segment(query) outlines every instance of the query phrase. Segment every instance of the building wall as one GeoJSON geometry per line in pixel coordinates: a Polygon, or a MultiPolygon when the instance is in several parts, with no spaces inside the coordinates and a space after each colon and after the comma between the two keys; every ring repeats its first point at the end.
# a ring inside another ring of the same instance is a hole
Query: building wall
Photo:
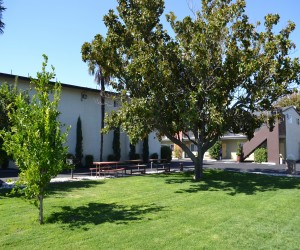
{"type": "Polygon", "coordinates": [[[286,124],[286,158],[294,157],[295,160],[299,160],[300,158],[300,117],[296,110],[292,108],[290,108],[284,111],[284,112],[286,124]]]}

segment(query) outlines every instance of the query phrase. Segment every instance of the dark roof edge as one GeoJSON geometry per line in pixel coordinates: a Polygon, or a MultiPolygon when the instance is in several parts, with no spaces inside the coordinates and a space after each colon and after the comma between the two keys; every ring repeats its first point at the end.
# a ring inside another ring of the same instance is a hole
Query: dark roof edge
{"type": "MultiPolygon", "coordinates": [[[[99,89],[86,87],[78,86],[69,84],[61,83],[60,81],[56,81],[60,83],[62,87],[68,88],[79,89],[83,91],[88,91],[97,92],[101,91],[99,89]]],[[[11,78],[15,79],[17,77],[19,79],[27,81],[30,81],[30,77],[20,76],[12,74],[5,73],[1,73],[0,71],[0,77],[3,76],[1,77],[11,78]]],[[[109,94],[116,95],[116,93],[107,91],[104,91],[109,94]]],[[[53,81],[49,81],[54,84],[57,82],[53,81]]]]}

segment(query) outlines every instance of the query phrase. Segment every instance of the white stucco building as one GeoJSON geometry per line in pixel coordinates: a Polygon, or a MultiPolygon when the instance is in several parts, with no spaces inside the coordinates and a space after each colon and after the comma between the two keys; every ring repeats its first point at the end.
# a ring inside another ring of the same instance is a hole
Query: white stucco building
{"type": "MultiPolygon", "coordinates": [[[[81,117],[83,140],[83,155],[93,155],[95,161],[99,161],[100,155],[100,138],[101,118],[101,114],[100,91],[96,89],[82,87],[66,84],[62,84],[61,101],[60,99],[59,110],[61,113],[60,118],[61,122],[67,126],[71,126],[68,137],[69,153],[75,154],[76,140],[76,129],[78,117],[81,117]]],[[[0,73],[0,84],[5,82],[9,84],[14,84],[17,78],[18,88],[23,89],[28,89],[30,80],[28,77],[17,76],[8,74],[0,73]]],[[[104,135],[103,152],[103,160],[106,161],[109,154],[113,154],[112,146],[113,132],[104,135]]],[[[129,139],[127,135],[121,132],[120,140],[121,148],[121,160],[125,160],[129,159],[129,139]]],[[[149,156],[153,153],[158,153],[159,156],[161,144],[156,138],[155,133],[151,133],[149,136],[149,156]]],[[[105,109],[107,113],[118,108],[116,102],[110,97],[106,97],[105,104],[105,109]]],[[[140,142],[136,147],[136,153],[142,154],[142,145],[140,142]]],[[[113,96],[113,93],[107,93],[108,96],[113,96]]]]}

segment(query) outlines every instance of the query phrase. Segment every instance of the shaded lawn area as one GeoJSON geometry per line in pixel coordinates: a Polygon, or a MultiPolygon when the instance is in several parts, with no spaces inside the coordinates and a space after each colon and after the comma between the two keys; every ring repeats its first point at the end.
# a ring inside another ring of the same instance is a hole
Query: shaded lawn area
{"type": "Polygon", "coordinates": [[[198,183],[193,181],[191,175],[179,173],[150,175],[124,178],[51,184],[49,194],[45,201],[44,212],[46,224],[40,226],[38,222],[38,210],[32,205],[17,196],[6,196],[4,191],[0,189],[0,212],[1,216],[0,231],[0,246],[4,249],[165,249],[299,249],[300,241],[300,182],[299,178],[278,177],[211,170],[206,170],[204,180],[198,183]]]}

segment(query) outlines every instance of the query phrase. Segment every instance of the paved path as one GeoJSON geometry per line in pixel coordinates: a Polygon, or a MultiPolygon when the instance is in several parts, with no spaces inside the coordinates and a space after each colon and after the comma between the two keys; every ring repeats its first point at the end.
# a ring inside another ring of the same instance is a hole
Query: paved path
{"type": "MultiPolygon", "coordinates": [[[[264,164],[260,164],[249,162],[238,163],[230,160],[223,160],[221,161],[204,161],[204,168],[219,169],[223,169],[229,171],[234,171],[255,173],[259,173],[279,175],[286,175],[285,165],[264,164]]],[[[5,181],[8,179],[16,180],[18,177],[18,171],[15,169],[8,169],[4,170],[0,169],[0,180],[5,181]]],[[[173,160],[171,164],[171,169],[179,169],[179,163],[181,163],[185,166],[194,166],[193,162],[190,160],[173,160]]],[[[85,168],[81,169],[74,170],[74,177],[86,178],[90,178],[90,171],[85,168]]],[[[71,176],[70,172],[66,171],[63,173],[58,175],[59,178],[68,178],[71,176]]],[[[296,164],[297,173],[293,176],[300,177],[300,164],[296,164]]],[[[147,168],[148,172],[151,168],[147,168]]],[[[152,170],[156,173],[155,169],[152,170]]]]}

